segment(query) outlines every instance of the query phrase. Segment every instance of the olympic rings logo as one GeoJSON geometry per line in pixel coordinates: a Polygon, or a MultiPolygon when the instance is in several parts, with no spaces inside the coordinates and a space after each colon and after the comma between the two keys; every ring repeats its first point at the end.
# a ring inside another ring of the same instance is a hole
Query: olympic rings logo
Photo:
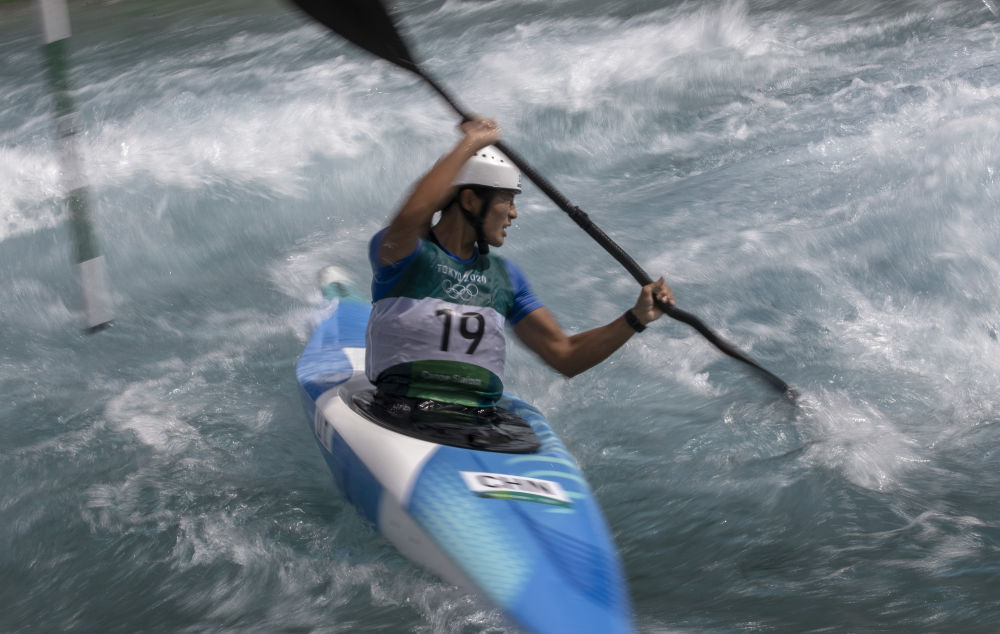
{"type": "Polygon", "coordinates": [[[458,301],[468,302],[474,297],[478,295],[478,287],[473,283],[466,284],[454,283],[449,280],[444,280],[443,284],[443,288],[445,292],[449,297],[458,301]]]}

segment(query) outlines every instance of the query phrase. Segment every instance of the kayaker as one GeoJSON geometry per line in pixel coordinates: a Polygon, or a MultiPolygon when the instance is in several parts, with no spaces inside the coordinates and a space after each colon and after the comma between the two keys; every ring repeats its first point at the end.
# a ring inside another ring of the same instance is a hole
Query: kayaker
{"type": "Polygon", "coordinates": [[[662,313],[652,298],[673,304],[674,296],[662,278],[642,288],[635,305],[609,324],[568,336],[548,309],[536,298],[519,267],[489,251],[504,244],[506,231],[518,214],[514,198],[521,191],[519,170],[493,144],[500,139],[501,129],[492,119],[477,119],[461,125],[462,139],[419,181],[389,225],[372,238],[369,254],[374,273],[372,286],[373,306],[367,333],[366,373],[382,395],[474,407],[492,407],[501,395],[506,345],[504,324],[509,322],[520,340],[556,371],[570,378],[600,363],[662,313]],[[440,220],[431,225],[440,210],[440,220]]]}

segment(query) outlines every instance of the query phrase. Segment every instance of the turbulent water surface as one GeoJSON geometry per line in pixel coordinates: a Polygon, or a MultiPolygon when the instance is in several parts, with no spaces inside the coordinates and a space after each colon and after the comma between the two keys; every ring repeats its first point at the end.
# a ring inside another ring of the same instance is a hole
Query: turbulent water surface
{"type": "MultiPolygon", "coordinates": [[[[542,408],[580,463],[605,510],[627,573],[640,632],[992,632],[1000,621],[1000,219],[1000,23],[993,0],[900,1],[406,0],[393,5],[417,58],[469,108],[501,120],[507,141],[654,275],[664,274],[685,307],[800,390],[795,406],[683,324],[663,319],[598,368],[571,380],[561,379],[516,343],[510,345],[506,387],[542,408]]],[[[293,369],[320,297],[314,282],[318,268],[335,263],[367,286],[366,243],[419,175],[456,140],[455,116],[419,79],[355,49],[276,0],[72,2],[71,72],[93,219],[106,259],[116,326],[97,335],[85,335],[38,24],[29,4],[0,4],[0,631],[516,632],[497,611],[412,565],[369,528],[337,494],[299,404],[293,369]]],[[[628,274],[530,184],[502,252],[525,268],[537,292],[571,332],[611,321],[633,302],[638,288],[628,274]]]]}

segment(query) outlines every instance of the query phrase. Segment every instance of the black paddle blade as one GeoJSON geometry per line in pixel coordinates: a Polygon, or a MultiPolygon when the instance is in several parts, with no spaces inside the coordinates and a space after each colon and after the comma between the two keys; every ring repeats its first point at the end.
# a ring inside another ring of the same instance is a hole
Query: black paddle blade
{"type": "Polygon", "coordinates": [[[407,70],[421,74],[398,30],[383,5],[377,0],[290,0],[298,7],[313,18],[341,36],[368,51],[407,70]]]}

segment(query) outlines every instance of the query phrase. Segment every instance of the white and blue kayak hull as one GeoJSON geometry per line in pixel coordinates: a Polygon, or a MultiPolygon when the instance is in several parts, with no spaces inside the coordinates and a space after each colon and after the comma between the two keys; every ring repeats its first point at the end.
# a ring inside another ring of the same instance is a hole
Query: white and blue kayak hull
{"type": "Polygon", "coordinates": [[[504,453],[437,444],[377,424],[359,412],[352,399],[357,392],[373,389],[364,374],[364,336],[370,305],[350,297],[332,300],[328,315],[315,330],[296,368],[304,402],[318,444],[338,486],[348,500],[404,555],[452,583],[483,595],[520,625],[537,634],[634,632],[622,567],[601,511],[576,463],[538,410],[521,400],[506,394],[498,405],[528,421],[542,445],[532,453],[504,453]]]}

